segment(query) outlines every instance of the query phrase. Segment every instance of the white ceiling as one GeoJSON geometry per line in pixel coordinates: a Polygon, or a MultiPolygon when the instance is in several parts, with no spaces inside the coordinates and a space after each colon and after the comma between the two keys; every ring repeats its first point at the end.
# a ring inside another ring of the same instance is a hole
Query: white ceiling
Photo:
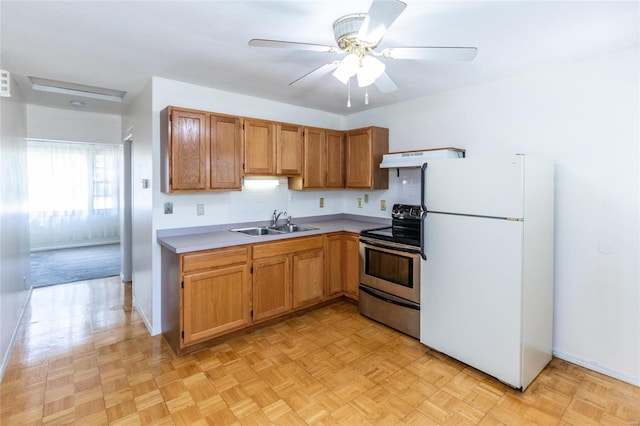
{"type": "Polygon", "coordinates": [[[371,0],[307,1],[16,1],[1,0],[0,5],[1,33],[1,68],[9,71],[16,77],[28,103],[69,109],[72,96],[47,94],[31,90],[26,75],[128,92],[122,103],[85,99],[84,110],[119,114],[153,75],[345,115],[546,65],[564,62],[638,45],[639,33],[639,3],[635,1],[428,1],[406,0],[407,7],[388,31],[379,47],[414,46],[476,46],[479,52],[474,62],[386,61],[387,71],[401,89],[383,96],[373,85],[369,90],[370,104],[364,106],[364,89],[352,87],[352,108],[346,108],[346,87],[330,74],[292,86],[288,84],[320,65],[343,56],[314,52],[248,47],[251,37],[334,45],[332,22],[345,14],[368,11],[371,0]]]}

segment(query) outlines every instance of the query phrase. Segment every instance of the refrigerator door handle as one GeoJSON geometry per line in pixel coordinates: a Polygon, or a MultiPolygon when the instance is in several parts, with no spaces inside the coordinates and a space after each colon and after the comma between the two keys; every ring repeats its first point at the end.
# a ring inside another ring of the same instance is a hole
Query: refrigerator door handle
{"type": "Polygon", "coordinates": [[[422,210],[426,213],[427,209],[426,204],[426,172],[428,164],[429,163],[424,163],[421,168],[421,200],[420,202],[422,210]]]}
{"type": "Polygon", "coordinates": [[[424,211],[421,213],[420,222],[420,254],[423,260],[427,260],[426,254],[424,245],[425,245],[424,239],[425,239],[424,233],[425,227],[425,223],[424,223],[427,217],[427,213],[428,212],[424,211]]]}
{"type": "Polygon", "coordinates": [[[422,210],[420,218],[420,254],[423,259],[427,261],[424,244],[425,244],[425,237],[424,233],[425,229],[425,221],[427,216],[426,197],[426,172],[428,163],[424,163],[421,168],[421,208],[422,210]]]}

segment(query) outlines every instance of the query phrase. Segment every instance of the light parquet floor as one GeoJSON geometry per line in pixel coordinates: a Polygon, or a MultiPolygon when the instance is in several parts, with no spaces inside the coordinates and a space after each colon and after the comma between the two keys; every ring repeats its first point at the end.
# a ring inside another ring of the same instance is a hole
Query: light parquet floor
{"type": "Polygon", "coordinates": [[[115,278],[35,289],[0,388],[0,424],[5,425],[72,424],[85,425],[193,425],[334,424],[357,425],[383,424],[446,425],[532,425],[640,425],[640,389],[556,358],[524,393],[513,390],[488,376],[429,349],[417,341],[360,316],[355,305],[340,302],[233,339],[191,355],[177,358],[160,336],[150,337],[138,313],[131,308],[131,288],[115,278]]]}

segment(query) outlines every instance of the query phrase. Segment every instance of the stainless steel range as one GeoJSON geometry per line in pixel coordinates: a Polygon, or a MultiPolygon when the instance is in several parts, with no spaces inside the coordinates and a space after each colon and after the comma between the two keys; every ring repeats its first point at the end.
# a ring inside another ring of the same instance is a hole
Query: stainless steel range
{"type": "Polygon", "coordinates": [[[392,210],[392,226],[362,231],[360,235],[360,281],[359,310],[361,314],[411,336],[416,338],[420,337],[420,224],[421,206],[415,205],[395,204],[392,210]]]}

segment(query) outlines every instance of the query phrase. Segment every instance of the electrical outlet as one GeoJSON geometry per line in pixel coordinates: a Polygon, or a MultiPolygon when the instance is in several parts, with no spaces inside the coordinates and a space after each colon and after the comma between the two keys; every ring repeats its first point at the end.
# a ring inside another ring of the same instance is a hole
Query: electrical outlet
{"type": "Polygon", "coordinates": [[[197,204],[197,215],[199,216],[204,215],[204,204],[197,204]]]}
{"type": "Polygon", "coordinates": [[[173,214],[173,203],[171,202],[165,202],[164,207],[164,214],[173,214]]]}
{"type": "Polygon", "coordinates": [[[368,194],[364,194],[364,203],[368,203],[369,201],[369,196],[368,194]]]}
{"type": "Polygon", "coordinates": [[[321,197],[319,199],[319,206],[320,208],[324,208],[324,199],[325,198],[321,197]]]}
{"type": "Polygon", "coordinates": [[[382,211],[386,211],[386,200],[381,200],[380,203],[380,210],[382,211]]]}
{"type": "Polygon", "coordinates": [[[358,208],[362,208],[362,198],[357,198],[357,204],[358,208]]]}

